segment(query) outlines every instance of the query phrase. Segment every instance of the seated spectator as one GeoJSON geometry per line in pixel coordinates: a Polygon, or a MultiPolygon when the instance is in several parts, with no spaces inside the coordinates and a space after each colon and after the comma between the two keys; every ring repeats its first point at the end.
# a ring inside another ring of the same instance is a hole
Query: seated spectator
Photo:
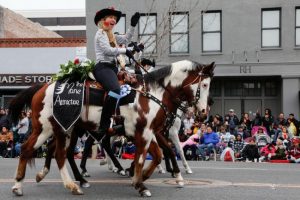
{"type": "Polygon", "coordinates": [[[136,147],[132,141],[133,140],[128,140],[127,144],[125,145],[124,152],[122,155],[122,158],[125,159],[134,159],[135,151],[136,151],[136,147]]]}
{"type": "Polygon", "coordinates": [[[237,136],[239,133],[241,135],[243,139],[245,139],[249,137],[251,137],[250,132],[249,133],[245,126],[240,125],[238,128],[237,133],[235,136],[237,136]]]}
{"type": "Polygon", "coordinates": [[[1,157],[5,157],[6,153],[7,153],[7,149],[8,145],[12,145],[13,143],[13,133],[11,131],[10,132],[6,126],[3,126],[2,129],[0,136],[0,155],[1,157]]]}
{"type": "Polygon", "coordinates": [[[234,141],[233,146],[233,148],[232,146],[235,156],[235,158],[241,158],[241,154],[243,147],[244,149],[244,144],[243,139],[241,134],[237,134],[237,135],[234,141]]]}
{"type": "Polygon", "coordinates": [[[275,153],[272,153],[268,155],[268,158],[271,160],[285,160],[287,156],[286,154],[286,150],[284,146],[283,145],[283,138],[278,138],[276,142],[275,151],[275,153]]]}
{"type": "Polygon", "coordinates": [[[294,162],[299,163],[300,161],[300,139],[298,138],[294,138],[291,140],[292,144],[291,146],[288,150],[288,159],[292,162],[294,162]]]}
{"type": "Polygon", "coordinates": [[[254,137],[251,137],[249,140],[249,142],[242,151],[242,158],[247,161],[248,160],[254,162],[254,161],[258,161],[259,157],[260,157],[258,148],[256,144],[256,141],[254,137]]]}
{"type": "Polygon", "coordinates": [[[220,129],[219,137],[220,139],[219,144],[218,142],[217,146],[220,150],[221,153],[226,147],[231,147],[235,139],[235,136],[230,134],[231,133],[226,131],[226,126],[224,125],[222,125],[220,129]]]}
{"type": "Polygon", "coordinates": [[[271,142],[273,143],[268,144],[264,147],[261,148],[260,153],[261,157],[259,159],[260,163],[261,162],[269,160],[270,156],[269,155],[275,154],[276,148],[275,149],[276,145],[276,142],[271,142]]]}
{"type": "Polygon", "coordinates": [[[259,127],[258,130],[257,134],[255,134],[255,137],[258,148],[261,148],[265,146],[271,142],[271,139],[267,133],[265,132],[264,131],[263,127],[259,127]]]}
{"type": "Polygon", "coordinates": [[[209,158],[211,151],[215,148],[217,143],[219,142],[219,138],[218,134],[212,131],[212,127],[208,125],[206,128],[206,132],[203,135],[200,140],[200,144],[198,147],[200,154],[203,160],[209,160],[209,158]]]}
{"type": "MultiPolygon", "coordinates": [[[[185,156],[187,160],[191,160],[196,159],[196,153],[197,147],[200,141],[201,135],[201,130],[199,129],[196,134],[194,134],[188,138],[185,142],[182,142],[180,143],[183,149],[184,153],[185,156]]],[[[202,127],[206,125],[204,124],[200,126],[202,127]]]]}
{"type": "Polygon", "coordinates": [[[281,131],[278,132],[277,137],[278,138],[283,138],[285,140],[291,140],[294,136],[293,134],[289,132],[286,126],[282,126],[281,131]]]}

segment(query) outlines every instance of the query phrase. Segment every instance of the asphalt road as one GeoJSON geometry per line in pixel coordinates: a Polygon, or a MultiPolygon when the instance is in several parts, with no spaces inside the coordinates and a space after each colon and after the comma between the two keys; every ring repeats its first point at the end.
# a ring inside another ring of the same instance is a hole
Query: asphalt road
{"type": "MultiPolygon", "coordinates": [[[[299,199],[300,193],[300,165],[296,164],[245,163],[230,163],[207,161],[193,161],[189,163],[194,173],[192,174],[183,174],[186,184],[184,188],[179,188],[174,185],[174,179],[168,174],[158,174],[157,170],[146,183],[152,194],[152,199],[164,199],[181,200],[185,199],[194,200],[205,199],[214,200],[243,200],[270,199],[287,200],[299,199]]],[[[91,175],[88,179],[91,184],[90,188],[83,189],[85,195],[77,196],[72,195],[71,192],[64,188],[55,162],[53,160],[51,171],[42,183],[35,183],[35,174],[42,168],[44,159],[36,159],[36,167],[32,168],[28,167],[24,186],[24,196],[20,197],[15,197],[11,191],[11,187],[15,184],[13,179],[17,165],[18,159],[0,159],[0,200],[16,199],[20,200],[47,199],[51,200],[56,199],[141,199],[137,191],[131,186],[131,180],[127,177],[123,177],[107,170],[107,166],[99,166],[99,160],[88,160],[88,170],[91,175]]],[[[123,166],[129,166],[129,161],[122,160],[123,166]]]]}

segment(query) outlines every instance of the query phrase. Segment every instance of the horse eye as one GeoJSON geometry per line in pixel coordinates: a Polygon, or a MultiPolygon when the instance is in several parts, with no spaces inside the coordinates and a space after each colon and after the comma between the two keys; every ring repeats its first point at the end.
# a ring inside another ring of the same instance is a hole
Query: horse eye
{"type": "Polygon", "coordinates": [[[203,84],[203,86],[205,89],[208,85],[207,84],[203,84]]]}

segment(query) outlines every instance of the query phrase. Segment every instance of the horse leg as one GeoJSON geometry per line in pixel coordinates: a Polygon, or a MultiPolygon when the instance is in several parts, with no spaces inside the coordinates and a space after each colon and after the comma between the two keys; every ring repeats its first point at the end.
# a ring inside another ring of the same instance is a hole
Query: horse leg
{"type": "Polygon", "coordinates": [[[36,182],[38,183],[43,180],[48,173],[49,173],[51,164],[52,157],[54,153],[56,145],[55,140],[56,139],[52,139],[47,145],[47,152],[44,166],[41,171],[36,174],[36,182]]]}
{"type": "Polygon", "coordinates": [[[171,166],[170,162],[170,158],[169,153],[166,149],[163,149],[163,154],[164,154],[166,169],[168,173],[169,171],[174,178],[174,171],[171,166]]]}
{"type": "Polygon", "coordinates": [[[170,131],[170,135],[169,137],[170,139],[173,143],[174,144],[176,149],[180,155],[180,157],[182,161],[184,167],[187,174],[191,174],[193,173],[187,162],[187,161],[184,155],[184,152],[180,144],[179,138],[177,132],[173,132],[171,133],[170,131]]]}
{"type": "Polygon", "coordinates": [[[157,168],[159,171],[159,173],[163,174],[167,173],[166,172],[160,163],[157,167],[157,168]]]}
{"type": "MultiPolygon", "coordinates": [[[[77,143],[78,137],[78,133],[77,135],[75,131],[73,131],[73,134],[71,136],[70,144],[67,150],[67,157],[73,173],[75,178],[75,180],[80,182],[80,186],[84,188],[86,188],[90,187],[90,185],[87,180],[84,179],[81,175],[78,169],[74,159],[74,150],[77,143]]],[[[76,130],[76,127],[75,128],[76,130]]]]}
{"type": "Polygon", "coordinates": [[[156,141],[152,141],[150,144],[149,148],[148,150],[152,157],[152,160],[145,170],[143,170],[143,181],[147,180],[152,174],[157,166],[158,165],[161,163],[162,158],[162,154],[159,146],[157,142],[156,141]]]}
{"type": "Polygon", "coordinates": [[[154,137],[154,134],[152,137],[144,138],[142,134],[137,133],[135,134],[136,148],[136,152],[134,160],[134,175],[132,179],[132,184],[135,188],[135,189],[139,190],[140,195],[144,197],[150,197],[151,195],[151,193],[144,184],[143,181],[142,172],[147,153],[149,147],[151,142],[154,137]]]}
{"type": "MultiPolygon", "coordinates": [[[[70,189],[74,195],[79,195],[83,194],[82,190],[80,189],[78,185],[73,182],[72,178],[71,178],[66,166],[66,153],[67,155],[66,149],[66,145],[68,141],[66,141],[66,138],[63,132],[60,131],[56,131],[56,149],[55,156],[60,173],[65,187],[68,189],[70,189]]],[[[70,136],[66,136],[68,137],[67,140],[70,140],[70,136]]],[[[54,127],[57,128],[61,128],[59,127],[54,127]]]]}
{"type": "Polygon", "coordinates": [[[102,138],[102,143],[103,147],[110,158],[114,164],[117,169],[117,173],[118,173],[123,176],[127,175],[126,174],[123,168],[119,162],[116,157],[115,157],[110,145],[110,137],[109,135],[105,135],[103,139],[102,138]]]}
{"type": "Polygon", "coordinates": [[[12,192],[16,195],[18,196],[22,196],[23,194],[22,183],[25,177],[26,169],[26,167],[28,160],[31,164],[35,152],[50,136],[54,133],[50,131],[42,131],[42,134],[41,131],[41,127],[37,127],[39,128],[34,128],[32,133],[30,135],[26,142],[22,145],[21,150],[21,154],[19,159],[19,163],[17,168],[15,180],[15,184],[12,188],[12,192]]]}
{"type": "Polygon", "coordinates": [[[86,165],[87,159],[91,150],[91,148],[94,142],[95,141],[93,137],[89,136],[86,141],[85,144],[85,145],[81,161],[80,166],[80,167],[82,170],[82,171],[81,175],[85,177],[90,177],[89,173],[87,172],[86,165]]]}
{"type": "Polygon", "coordinates": [[[160,147],[163,149],[167,156],[165,156],[170,158],[172,163],[174,176],[176,178],[176,182],[180,188],[181,187],[184,185],[184,181],[182,176],[177,162],[175,153],[174,153],[172,148],[171,147],[168,143],[168,142],[162,134],[156,134],[156,138],[160,147]]]}

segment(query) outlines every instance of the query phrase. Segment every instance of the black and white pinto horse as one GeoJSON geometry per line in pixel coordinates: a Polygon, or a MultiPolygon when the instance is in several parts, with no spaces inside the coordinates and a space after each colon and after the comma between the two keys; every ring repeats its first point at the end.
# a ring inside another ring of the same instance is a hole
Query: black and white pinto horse
{"type": "MultiPolygon", "coordinates": [[[[167,117],[170,113],[175,113],[179,106],[178,102],[186,101],[191,105],[193,105],[205,115],[206,114],[208,95],[200,95],[200,84],[205,79],[210,81],[213,75],[214,63],[205,65],[185,60],[174,63],[170,66],[152,72],[145,76],[146,88],[142,86],[136,89],[136,95],[134,103],[120,107],[122,115],[125,117],[125,125],[126,133],[134,137],[137,149],[135,154],[134,167],[133,185],[139,192],[142,196],[151,196],[151,192],[144,186],[144,181],[150,177],[157,165],[161,162],[162,156],[155,134],[164,131],[165,124],[167,117]],[[151,154],[153,158],[148,167],[143,170],[147,152],[151,154]],[[153,97],[156,101],[152,101],[153,97]]],[[[23,144],[15,179],[15,184],[12,189],[12,192],[17,195],[23,195],[23,181],[25,177],[27,163],[33,160],[34,153],[49,137],[54,136],[56,139],[56,145],[55,156],[63,182],[64,186],[72,191],[73,194],[82,194],[81,189],[74,182],[70,176],[66,166],[66,149],[69,145],[72,128],[66,133],[54,119],[52,110],[53,106],[54,83],[46,85],[35,93],[32,99],[32,125],[33,130],[27,141],[23,144]]],[[[83,107],[80,119],[74,124],[73,128],[79,127],[90,131],[94,131],[98,129],[101,113],[101,107],[95,106],[90,106],[87,117],[85,107],[83,107]]]]}

